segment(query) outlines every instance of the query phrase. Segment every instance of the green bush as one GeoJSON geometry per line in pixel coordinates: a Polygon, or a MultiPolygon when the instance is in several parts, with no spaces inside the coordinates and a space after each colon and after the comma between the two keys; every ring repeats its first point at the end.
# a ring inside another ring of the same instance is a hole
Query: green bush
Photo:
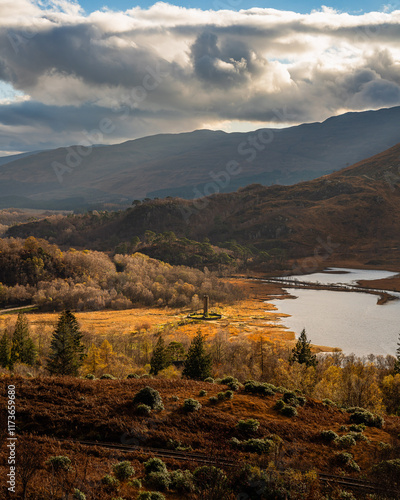
{"type": "Polygon", "coordinates": [[[261,383],[256,381],[250,380],[245,382],[244,388],[245,392],[248,392],[254,394],[258,394],[266,396],[270,396],[274,395],[277,391],[277,389],[274,385],[266,383],[261,383]]]}
{"type": "Polygon", "coordinates": [[[90,373],[86,375],[85,378],[86,379],[90,380],[94,380],[95,379],[95,375],[90,373]]]}
{"type": "Polygon", "coordinates": [[[104,379],[115,380],[115,377],[113,375],[109,374],[104,374],[100,376],[100,379],[104,379]]]}
{"type": "Polygon", "coordinates": [[[164,406],[160,395],[158,391],[148,386],[147,386],[142,389],[134,396],[133,401],[134,405],[144,404],[148,406],[154,410],[163,410],[164,406]]]}
{"type": "Polygon", "coordinates": [[[166,500],[164,495],[162,493],[158,492],[142,492],[138,494],[137,500],[166,500]]]}
{"type": "Polygon", "coordinates": [[[218,398],[214,396],[210,396],[212,397],[209,397],[208,402],[209,400],[210,404],[216,404],[218,402],[218,398]]]}
{"type": "Polygon", "coordinates": [[[115,476],[119,481],[123,481],[129,479],[135,472],[134,468],[131,465],[129,461],[123,461],[116,464],[113,464],[112,469],[115,476]]]}
{"type": "Polygon", "coordinates": [[[229,443],[236,449],[249,452],[253,452],[259,454],[268,454],[275,450],[276,446],[275,442],[271,439],[267,438],[261,439],[251,439],[243,441],[240,441],[236,438],[232,438],[229,443]]]}
{"type": "Polygon", "coordinates": [[[323,441],[330,443],[338,439],[340,439],[339,438],[338,434],[331,430],[325,430],[321,431],[320,435],[323,441]]]}
{"type": "Polygon", "coordinates": [[[355,425],[357,424],[352,424],[351,426],[350,424],[349,430],[353,432],[361,433],[365,430],[366,426],[365,424],[361,424],[355,425]]]}
{"type": "Polygon", "coordinates": [[[395,458],[397,459],[385,460],[380,462],[372,467],[371,472],[372,476],[382,484],[388,486],[392,488],[400,488],[400,458],[395,458]]]}
{"type": "Polygon", "coordinates": [[[372,414],[372,413],[366,410],[361,411],[358,408],[351,412],[347,410],[350,414],[350,421],[356,424],[364,424],[368,426],[380,428],[384,427],[384,420],[381,416],[372,414]]]}
{"type": "Polygon", "coordinates": [[[236,383],[238,383],[238,379],[232,376],[227,376],[222,379],[221,378],[220,384],[227,385],[233,382],[236,383]]]}
{"type": "Polygon", "coordinates": [[[128,486],[131,486],[132,488],[139,489],[142,487],[142,481],[139,479],[133,479],[128,482],[128,486]]]}
{"type": "Polygon", "coordinates": [[[101,483],[105,486],[106,486],[110,489],[117,489],[120,483],[119,483],[118,479],[112,476],[107,474],[101,479],[101,483]]]}
{"type": "Polygon", "coordinates": [[[296,408],[294,406],[286,405],[285,407],[280,410],[280,413],[285,416],[290,417],[294,417],[298,415],[296,408]]]}
{"type": "Polygon", "coordinates": [[[129,379],[138,379],[141,377],[137,374],[131,374],[133,373],[129,374],[128,374],[126,378],[129,379]]]}
{"type": "Polygon", "coordinates": [[[168,490],[170,486],[171,482],[170,475],[166,470],[162,472],[151,472],[147,474],[145,480],[148,487],[163,491],[168,490]]]}
{"type": "Polygon", "coordinates": [[[200,410],[202,406],[200,402],[191,398],[184,400],[183,409],[186,412],[192,412],[200,410]]]}
{"type": "Polygon", "coordinates": [[[232,391],[237,392],[235,391],[239,391],[240,387],[240,384],[235,382],[231,382],[228,384],[228,388],[232,391]]]}
{"type": "Polygon", "coordinates": [[[71,468],[71,461],[69,457],[60,455],[61,456],[53,456],[49,458],[46,462],[46,464],[50,465],[56,472],[63,470],[64,471],[69,471],[71,468]]]}
{"type": "Polygon", "coordinates": [[[325,398],[326,399],[322,399],[322,402],[324,406],[330,406],[335,407],[336,405],[332,400],[325,398]]]}
{"type": "Polygon", "coordinates": [[[181,493],[190,492],[194,492],[194,479],[192,473],[188,470],[182,470],[178,469],[170,473],[171,484],[170,488],[176,491],[181,493]]]}
{"type": "Polygon", "coordinates": [[[234,394],[233,393],[231,390],[227,390],[226,392],[225,390],[225,399],[229,400],[233,399],[234,394]]]}
{"type": "Polygon", "coordinates": [[[199,395],[199,397],[203,397],[207,396],[207,391],[203,390],[200,390],[199,395]]]}
{"type": "Polygon", "coordinates": [[[167,472],[167,468],[166,465],[161,459],[157,458],[151,458],[146,462],[144,463],[144,467],[146,475],[147,475],[153,472],[167,472]]]}
{"type": "Polygon", "coordinates": [[[139,404],[136,408],[135,412],[136,412],[137,415],[143,416],[147,416],[151,414],[151,407],[145,404],[139,404]]]}
{"type": "Polygon", "coordinates": [[[353,459],[353,455],[347,452],[341,452],[335,454],[335,458],[338,464],[339,463],[341,465],[347,465],[353,459]]]}
{"type": "Polygon", "coordinates": [[[214,384],[212,383],[214,383],[214,379],[211,377],[207,377],[204,381],[205,382],[214,384]]]}
{"type": "Polygon", "coordinates": [[[277,400],[274,406],[274,409],[278,410],[276,411],[281,411],[286,405],[283,399],[278,399],[280,400],[277,400]]]}
{"type": "Polygon", "coordinates": [[[217,398],[220,402],[221,401],[225,400],[225,394],[224,392],[220,392],[217,394],[217,398]]]}
{"type": "Polygon", "coordinates": [[[258,429],[260,424],[258,420],[254,419],[248,419],[246,420],[239,420],[239,421],[236,425],[236,427],[241,433],[246,434],[253,433],[257,431],[258,429]]]}
{"type": "Polygon", "coordinates": [[[86,500],[86,495],[78,489],[74,489],[74,492],[72,498],[75,500],[86,500]]]}
{"type": "Polygon", "coordinates": [[[336,443],[338,447],[343,449],[346,448],[346,449],[351,447],[355,445],[357,443],[356,442],[353,436],[349,434],[337,438],[336,443]]]}
{"type": "MultiPolygon", "coordinates": [[[[212,466],[201,466],[194,471],[193,476],[196,487],[201,491],[219,488],[223,489],[228,482],[227,476],[224,471],[216,467],[212,466]]],[[[225,497],[221,497],[221,499],[225,497]]]]}
{"type": "Polygon", "coordinates": [[[304,406],[306,402],[306,398],[302,396],[296,394],[295,392],[291,391],[285,391],[282,398],[285,403],[290,405],[293,406],[304,406]]]}

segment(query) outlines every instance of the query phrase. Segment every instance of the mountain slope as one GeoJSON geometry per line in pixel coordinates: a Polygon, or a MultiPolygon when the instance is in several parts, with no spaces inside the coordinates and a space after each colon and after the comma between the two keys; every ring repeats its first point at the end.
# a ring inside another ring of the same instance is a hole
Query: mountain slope
{"type": "Polygon", "coordinates": [[[73,147],[47,151],[0,166],[0,196],[22,196],[39,201],[68,198],[80,198],[87,202],[130,201],[134,198],[176,196],[191,199],[216,191],[229,192],[253,183],[290,185],[303,180],[313,179],[342,168],[387,149],[400,141],[400,107],[376,111],[351,113],[329,119],[322,123],[306,124],[285,129],[263,129],[249,133],[227,133],[220,131],[201,130],[189,133],[156,135],[116,145],[89,149],[73,147]],[[219,185],[213,184],[217,175],[219,185]]]}
{"type": "Polygon", "coordinates": [[[365,261],[383,259],[388,263],[400,263],[400,178],[397,165],[394,161],[400,154],[400,143],[385,152],[338,172],[292,186],[271,186],[251,185],[234,193],[218,194],[202,199],[191,201],[175,198],[147,201],[127,210],[114,213],[105,212],[66,217],[56,216],[47,220],[13,227],[6,235],[26,237],[32,235],[46,238],[61,245],[110,250],[123,242],[128,250],[132,247],[132,238],[138,236],[145,242],[148,229],[157,233],[172,231],[179,237],[188,237],[200,241],[207,236],[215,244],[221,245],[230,240],[235,240],[240,244],[273,253],[281,253],[294,258],[313,256],[317,248],[320,253],[329,241],[332,256],[344,258],[361,258],[365,261]]]}

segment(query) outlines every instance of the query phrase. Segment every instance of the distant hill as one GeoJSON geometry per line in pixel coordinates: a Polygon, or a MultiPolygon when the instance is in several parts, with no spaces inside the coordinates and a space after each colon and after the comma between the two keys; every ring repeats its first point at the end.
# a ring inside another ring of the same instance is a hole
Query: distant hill
{"type": "Polygon", "coordinates": [[[284,129],[263,129],[247,133],[227,133],[220,131],[200,130],[190,133],[157,135],[110,146],[95,147],[91,150],[74,147],[46,151],[16,160],[0,166],[0,199],[6,196],[28,198],[36,203],[43,204],[58,200],[57,206],[64,209],[73,208],[71,199],[80,199],[79,206],[91,203],[130,203],[134,198],[177,196],[188,199],[197,198],[215,192],[231,192],[253,183],[265,185],[290,185],[301,181],[310,180],[345,167],[387,149],[400,141],[400,107],[348,114],[330,118],[322,123],[305,124],[284,129]]]}
{"type": "MultiPolygon", "coordinates": [[[[43,221],[11,227],[6,235],[26,237],[31,235],[44,238],[65,247],[73,246],[104,250],[113,250],[122,244],[125,251],[133,251],[138,236],[144,244],[150,240],[145,231],[152,231],[156,233],[174,232],[176,236],[201,241],[207,237],[214,245],[230,247],[225,244],[232,240],[255,251],[295,258],[313,256],[316,250],[326,254],[326,242],[331,242],[329,255],[344,258],[359,259],[363,262],[383,260],[387,263],[400,264],[400,175],[397,162],[400,152],[400,143],[385,152],[329,175],[292,186],[270,186],[252,185],[232,193],[214,195],[204,199],[190,201],[177,198],[147,201],[121,212],[95,212],[91,214],[64,217],[58,216],[43,221]]],[[[149,255],[160,257],[154,250],[150,245],[149,255]]]]}

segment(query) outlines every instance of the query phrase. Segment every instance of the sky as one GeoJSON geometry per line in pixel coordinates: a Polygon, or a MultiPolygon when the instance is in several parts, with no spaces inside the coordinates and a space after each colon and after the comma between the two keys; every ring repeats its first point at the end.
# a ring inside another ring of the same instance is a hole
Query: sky
{"type": "Polygon", "coordinates": [[[313,2],[251,2],[247,0],[189,0],[185,3],[112,1],[107,7],[107,1],[87,0],[0,0],[0,155],[53,148],[73,144],[114,143],[159,133],[175,133],[204,128],[232,131],[246,131],[264,127],[284,127],[306,122],[321,121],[338,114],[400,105],[400,2],[331,2],[326,6],[313,2]]]}

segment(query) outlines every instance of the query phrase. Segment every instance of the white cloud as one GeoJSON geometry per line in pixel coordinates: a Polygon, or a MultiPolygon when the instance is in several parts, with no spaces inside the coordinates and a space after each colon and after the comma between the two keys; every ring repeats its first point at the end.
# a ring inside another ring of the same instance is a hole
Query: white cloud
{"type": "MultiPolygon", "coordinates": [[[[78,138],[83,126],[94,128],[103,115],[123,116],[123,126],[117,127],[113,141],[152,133],[178,131],[222,124],[229,130],[229,123],[248,125],[295,123],[324,119],[333,114],[350,110],[360,110],[400,104],[400,11],[389,8],[382,12],[352,15],[324,7],[307,15],[270,9],[255,8],[245,11],[205,11],[180,7],[160,2],[147,9],[136,7],[125,12],[98,11],[86,16],[78,3],[65,0],[39,1],[3,0],[0,6],[0,79],[11,85],[19,97],[30,101],[26,103],[11,99],[0,101],[0,118],[3,134],[14,141],[17,149],[19,139],[15,131],[20,126],[29,127],[24,144],[40,142],[40,131],[47,133],[42,142],[58,145],[78,138]],[[285,119],[276,119],[278,108],[287,110],[285,119]],[[53,130],[55,121],[58,129],[49,137],[48,130],[53,130]],[[34,127],[39,119],[40,127],[34,127]]],[[[0,148],[11,148],[0,141],[0,148]]]]}

